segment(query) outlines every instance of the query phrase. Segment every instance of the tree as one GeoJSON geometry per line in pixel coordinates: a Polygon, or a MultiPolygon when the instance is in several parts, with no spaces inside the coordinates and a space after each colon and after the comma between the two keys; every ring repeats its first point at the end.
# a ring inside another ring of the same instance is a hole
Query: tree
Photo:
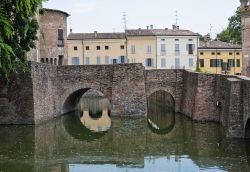
{"type": "Polygon", "coordinates": [[[222,31],[222,32],[217,35],[217,39],[224,42],[231,42],[239,44],[241,43],[241,22],[240,11],[240,7],[238,7],[235,13],[236,14],[232,16],[228,19],[229,21],[228,27],[222,31]]]}
{"type": "Polygon", "coordinates": [[[35,48],[35,43],[38,27],[38,23],[35,17],[38,11],[38,9],[42,4],[42,0],[9,0],[7,1],[1,1],[0,6],[0,75],[6,80],[8,80],[10,74],[14,72],[18,69],[26,71],[28,66],[27,59],[27,53],[31,48],[35,48]]]}

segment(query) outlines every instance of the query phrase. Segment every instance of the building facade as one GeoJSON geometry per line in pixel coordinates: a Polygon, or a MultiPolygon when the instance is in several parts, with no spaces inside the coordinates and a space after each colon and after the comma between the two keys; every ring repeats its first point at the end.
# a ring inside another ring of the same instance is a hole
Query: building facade
{"type": "Polygon", "coordinates": [[[126,41],[124,33],[101,33],[95,32],[93,33],[71,33],[68,37],[68,64],[71,65],[96,65],[109,64],[124,63],[128,63],[128,60],[126,55],[127,51],[126,41]]]}
{"type": "Polygon", "coordinates": [[[124,33],[100,33],[96,32],[92,33],[71,33],[68,37],[68,65],[86,65],[105,64],[128,63],[142,63],[146,69],[179,69],[181,68],[194,70],[197,58],[197,49],[199,41],[198,39],[198,35],[188,30],[180,30],[179,27],[175,26],[171,29],[154,29],[152,25],[151,28],[143,29],[133,29],[128,30],[124,33]]]}
{"type": "Polygon", "coordinates": [[[199,54],[198,52],[199,65],[202,71],[204,72],[218,74],[240,75],[242,74],[242,50],[240,45],[237,45],[223,42],[219,41],[207,41],[205,42],[200,42],[200,45],[198,49],[199,54]]]}
{"type": "Polygon", "coordinates": [[[243,61],[242,74],[247,76],[250,77],[250,1],[248,0],[240,0],[241,4],[241,16],[242,40],[242,45],[243,61]]]}
{"type": "Polygon", "coordinates": [[[70,15],[67,13],[59,10],[49,9],[42,9],[45,13],[37,16],[40,29],[38,32],[38,40],[36,43],[36,49],[31,50],[28,56],[30,61],[34,61],[43,63],[47,63],[57,65],[63,65],[67,64],[67,49],[68,51],[67,44],[67,17],[70,15]]]}

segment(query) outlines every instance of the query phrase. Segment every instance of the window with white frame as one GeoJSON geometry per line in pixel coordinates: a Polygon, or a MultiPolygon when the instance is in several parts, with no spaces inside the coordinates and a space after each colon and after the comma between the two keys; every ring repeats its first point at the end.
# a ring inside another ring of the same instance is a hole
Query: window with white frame
{"type": "Polygon", "coordinates": [[[109,56],[105,56],[105,64],[109,64],[109,56]]]}
{"type": "Polygon", "coordinates": [[[193,58],[189,58],[189,67],[194,67],[194,62],[193,58]]]}
{"type": "Polygon", "coordinates": [[[73,57],[72,60],[72,65],[79,65],[79,57],[73,57]]]}
{"type": "Polygon", "coordinates": [[[175,69],[179,69],[180,67],[180,58],[175,58],[175,69]]]}
{"type": "Polygon", "coordinates": [[[151,54],[151,48],[152,50],[151,45],[148,45],[147,48],[147,53],[150,54],[151,54]]]}
{"type": "Polygon", "coordinates": [[[102,57],[98,56],[96,58],[96,64],[101,64],[101,58],[102,57]]]}
{"type": "Polygon", "coordinates": [[[151,58],[147,58],[145,61],[145,66],[148,67],[152,67],[153,65],[153,59],[151,58]]]}
{"type": "Polygon", "coordinates": [[[180,56],[180,44],[175,44],[175,56],[180,56]]]}
{"type": "Polygon", "coordinates": [[[166,60],[167,59],[163,58],[161,60],[161,67],[166,67],[166,60]]]}
{"type": "Polygon", "coordinates": [[[136,52],[135,45],[132,45],[131,48],[131,54],[135,54],[136,52]]]}
{"type": "Polygon", "coordinates": [[[90,57],[86,57],[86,65],[90,65],[90,57]]]}
{"type": "Polygon", "coordinates": [[[136,59],[134,58],[132,58],[132,63],[136,63],[136,59]]]}
{"type": "Polygon", "coordinates": [[[166,45],[165,44],[161,44],[161,55],[166,55],[166,45]]]}

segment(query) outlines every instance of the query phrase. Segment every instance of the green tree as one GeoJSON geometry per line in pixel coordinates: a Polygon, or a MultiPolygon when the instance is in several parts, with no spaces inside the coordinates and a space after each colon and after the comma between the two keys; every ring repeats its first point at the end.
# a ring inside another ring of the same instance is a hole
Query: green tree
{"type": "Polygon", "coordinates": [[[9,75],[14,72],[18,69],[25,71],[27,70],[28,63],[27,62],[27,53],[31,48],[35,48],[35,43],[37,31],[39,26],[37,21],[35,17],[38,11],[38,9],[42,4],[42,0],[7,0],[5,1],[1,1],[0,6],[0,77],[2,77],[6,80],[8,80],[9,75]]]}
{"type": "Polygon", "coordinates": [[[217,35],[217,39],[224,42],[231,42],[240,44],[241,42],[241,22],[240,11],[240,7],[238,7],[235,13],[236,14],[232,16],[228,19],[229,21],[228,27],[222,31],[222,32],[217,35]]]}

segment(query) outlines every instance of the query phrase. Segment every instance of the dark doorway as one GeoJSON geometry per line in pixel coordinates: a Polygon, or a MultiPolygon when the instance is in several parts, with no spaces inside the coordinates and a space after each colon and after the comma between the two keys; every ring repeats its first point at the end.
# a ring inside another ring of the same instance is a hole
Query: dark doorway
{"type": "Polygon", "coordinates": [[[250,139],[250,119],[248,119],[248,120],[245,127],[245,138],[250,139]]]}
{"type": "Polygon", "coordinates": [[[63,65],[63,61],[64,57],[63,55],[59,55],[59,60],[58,65],[63,65]]]}

